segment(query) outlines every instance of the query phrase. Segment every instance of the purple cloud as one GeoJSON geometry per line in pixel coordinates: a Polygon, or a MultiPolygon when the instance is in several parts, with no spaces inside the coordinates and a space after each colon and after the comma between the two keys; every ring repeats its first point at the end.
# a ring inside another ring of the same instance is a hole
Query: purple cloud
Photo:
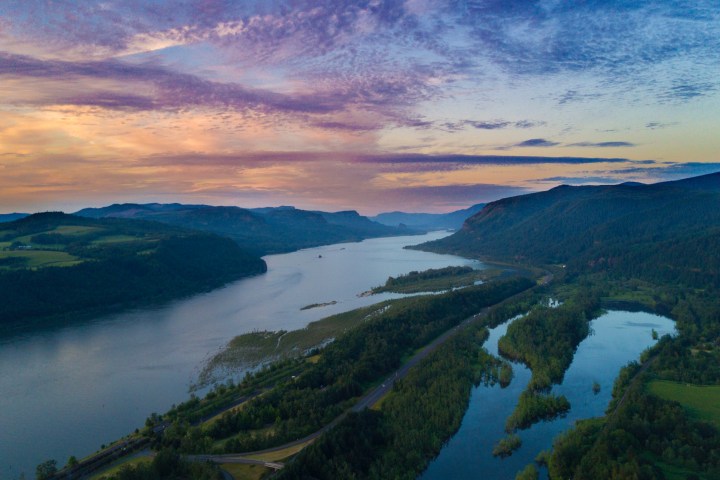
{"type": "Polygon", "coordinates": [[[622,158],[562,157],[526,156],[491,156],[408,154],[378,154],[347,152],[275,152],[269,151],[222,155],[196,152],[180,155],[157,155],[143,158],[143,163],[153,165],[219,165],[264,164],[292,162],[335,162],[340,161],[353,164],[382,164],[390,166],[409,165],[412,171],[418,171],[426,167],[430,170],[444,169],[472,165],[531,165],[546,164],[575,165],[605,163],[631,163],[641,165],[654,165],[658,163],[653,160],[634,161],[622,158]]]}
{"type": "Polygon", "coordinates": [[[556,176],[554,177],[548,177],[537,180],[538,182],[561,183],[568,185],[602,184],[616,184],[622,182],[616,178],[596,176],[575,177],[563,176],[556,176]]]}
{"type": "Polygon", "coordinates": [[[659,122],[655,121],[656,122],[648,122],[645,126],[646,128],[654,130],[657,129],[661,129],[676,125],[679,123],[677,122],[671,122],[667,123],[663,122],[659,122]]]}
{"type": "Polygon", "coordinates": [[[594,142],[583,141],[585,142],[572,143],[564,146],[571,147],[597,147],[602,148],[625,147],[634,147],[637,145],[630,142],[620,141],[594,142]]]}
{"type": "Polygon", "coordinates": [[[519,147],[550,147],[559,145],[559,143],[551,141],[541,138],[536,138],[532,139],[529,139],[512,146],[519,147]]]}
{"type": "Polygon", "coordinates": [[[60,96],[51,100],[55,103],[76,103],[80,105],[93,105],[124,109],[175,108],[200,105],[265,111],[266,113],[279,112],[319,114],[338,112],[357,104],[384,107],[390,110],[407,102],[402,96],[412,88],[398,80],[381,82],[377,84],[366,84],[363,89],[345,92],[318,92],[303,94],[285,94],[263,89],[246,87],[236,83],[222,83],[206,80],[194,75],[175,72],[167,68],[148,64],[134,64],[112,60],[89,62],[73,62],[54,60],[42,60],[26,56],[0,53],[0,76],[20,78],[39,78],[54,81],[67,81],[84,78],[91,79],[110,79],[120,82],[139,81],[156,87],[155,98],[149,98],[131,94],[114,94],[106,92],[79,93],[75,96],[60,96]]]}
{"type": "Polygon", "coordinates": [[[526,129],[535,127],[545,125],[545,122],[539,121],[524,120],[518,121],[496,120],[489,121],[467,120],[462,120],[454,122],[449,122],[441,123],[442,129],[452,132],[463,130],[467,127],[482,130],[494,130],[512,128],[526,129]]]}

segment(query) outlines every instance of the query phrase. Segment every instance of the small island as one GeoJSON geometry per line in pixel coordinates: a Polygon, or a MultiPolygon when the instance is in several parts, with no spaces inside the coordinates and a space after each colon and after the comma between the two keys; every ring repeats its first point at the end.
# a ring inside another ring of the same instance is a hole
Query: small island
{"type": "Polygon", "coordinates": [[[387,292],[392,293],[403,293],[408,294],[413,293],[445,291],[477,284],[487,280],[495,271],[477,270],[469,266],[451,266],[438,269],[430,269],[420,272],[414,271],[395,277],[389,277],[384,285],[373,288],[369,293],[374,294],[387,292]]]}
{"type": "Polygon", "coordinates": [[[511,434],[503,438],[497,442],[493,449],[492,454],[497,457],[504,458],[509,456],[523,444],[519,436],[515,434],[511,434]]]}
{"type": "Polygon", "coordinates": [[[328,306],[334,305],[338,303],[338,302],[333,300],[333,301],[322,303],[315,303],[307,305],[299,309],[302,310],[306,310],[328,306]]]}

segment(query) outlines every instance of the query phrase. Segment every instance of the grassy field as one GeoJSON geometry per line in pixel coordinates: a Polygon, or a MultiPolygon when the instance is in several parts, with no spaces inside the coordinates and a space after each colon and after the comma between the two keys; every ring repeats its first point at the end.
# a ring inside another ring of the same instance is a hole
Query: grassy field
{"type": "Polygon", "coordinates": [[[209,427],[216,423],[224,415],[228,413],[235,413],[243,409],[247,402],[244,402],[220,413],[210,418],[201,424],[205,427],[209,427]]]}
{"type": "Polygon", "coordinates": [[[26,258],[27,262],[22,266],[30,268],[38,268],[50,266],[70,266],[83,262],[76,257],[65,252],[57,251],[35,250],[18,250],[16,251],[0,251],[0,259],[13,257],[26,258]]]}
{"type": "Polygon", "coordinates": [[[152,457],[148,456],[132,456],[113,463],[106,469],[104,469],[92,475],[88,480],[101,480],[117,473],[125,466],[132,466],[144,463],[149,463],[152,461],[152,457]]]}
{"type": "Polygon", "coordinates": [[[104,229],[99,227],[67,225],[62,225],[64,226],[59,226],[52,230],[46,233],[57,233],[65,235],[80,235],[97,232],[104,230],[104,229]]]}
{"type": "Polygon", "coordinates": [[[4,237],[4,241],[0,242],[0,271],[9,269],[26,268],[36,269],[52,266],[66,267],[76,265],[86,260],[68,253],[66,243],[51,244],[34,242],[33,237],[40,235],[57,234],[66,237],[82,239],[84,235],[90,235],[90,238],[84,238],[91,246],[98,246],[110,244],[134,242],[147,243],[150,247],[154,246],[155,239],[140,235],[136,236],[120,233],[101,227],[77,225],[61,225],[54,228],[17,236],[17,231],[0,228],[0,237],[4,237]],[[32,249],[11,249],[14,243],[32,246],[32,249]],[[17,261],[3,264],[2,260],[11,258],[25,259],[21,262],[17,261]]]}
{"type": "Polygon", "coordinates": [[[227,443],[237,438],[241,438],[249,434],[256,437],[264,437],[272,435],[275,431],[275,427],[271,426],[266,427],[254,430],[245,430],[241,431],[236,434],[229,437],[223,438],[214,442],[212,446],[211,450],[224,451],[227,443]]]}
{"type": "Polygon", "coordinates": [[[297,445],[280,450],[272,452],[261,454],[254,455],[250,455],[246,458],[268,462],[276,462],[284,460],[290,457],[295,455],[311,443],[313,441],[309,441],[297,445]]]}
{"type": "Polygon", "coordinates": [[[221,464],[221,467],[231,475],[236,480],[260,480],[273,470],[266,467],[259,465],[231,464],[221,464]]]}
{"type": "Polygon", "coordinates": [[[59,226],[53,229],[18,237],[15,240],[26,243],[30,243],[33,236],[41,233],[46,234],[59,234],[71,236],[77,236],[92,233],[100,232],[105,229],[98,227],[83,226],[63,225],[64,226],[59,226]]]}
{"type": "Polygon", "coordinates": [[[655,456],[648,454],[644,454],[643,457],[654,465],[661,469],[666,480],[687,480],[692,475],[697,475],[698,480],[712,480],[712,478],[702,473],[677,466],[668,464],[661,461],[655,456]]]}
{"type": "Polygon", "coordinates": [[[653,380],[648,385],[649,391],[661,398],[678,402],[685,407],[693,418],[711,423],[720,429],[720,385],[708,386],[686,384],[675,382],[659,380],[653,380]]]}
{"type": "Polygon", "coordinates": [[[123,243],[124,242],[137,241],[139,238],[128,235],[108,235],[95,240],[91,243],[96,244],[123,243]]]}

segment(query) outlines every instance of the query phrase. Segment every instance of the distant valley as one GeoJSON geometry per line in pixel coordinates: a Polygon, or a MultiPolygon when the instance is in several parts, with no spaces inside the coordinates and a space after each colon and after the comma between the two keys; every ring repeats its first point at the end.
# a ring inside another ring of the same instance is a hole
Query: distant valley
{"type": "Polygon", "coordinates": [[[9,222],[23,218],[31,214],[23,213],[10,213],[8,214],[0,214],[0,223],[9,222]]]}
{"type": "Polygon", "coordinates": [[[480,203],[467,208],[444,214],[420,213],[392,212],[382,213],[370,218],[371,220],[385,225],[420,230],[432,230],[443,229],[456,230],[461,228],[466,219],[472,216],[481,210],[486,204],[480,203]]]}

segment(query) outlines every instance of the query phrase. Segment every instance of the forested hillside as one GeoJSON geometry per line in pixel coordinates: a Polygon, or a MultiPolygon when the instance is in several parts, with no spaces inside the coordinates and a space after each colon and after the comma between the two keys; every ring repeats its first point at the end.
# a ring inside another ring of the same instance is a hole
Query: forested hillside
{"type": "Polygon", "coordinates": [[[257,255],[286,252],[322,245],[378,237],[413,233],[408,230],[379,224],[353,211],[333,212],[306,211],[289,207],[247,209],[236,207],[170,204],[117,204],[102,208],[91,208],[80,210],[76,215],[94,218],[125,218],[146,219],[226,236],[236,241],[240,246],[257,255]]]}
{"type": "Polygon", "coordinates": [[[0,329],[14,328],[38,320],[61,316],[65,318],[168,299],[216,287],[240,277],[265,272],[265,261],[244,251],[229,239],[146,221],[114,219],[97,220],[56,213],[41,213],[1,225],[0,235],[0,329]]]}
{"type": "Polygon", "coordinates": [[[423,249],[454,252],[474,256],[543,263],[563,263],[580,262],[592,265],[598,262],[617,263],[614,255],[644,249],[643,245],[673,244],[698,242],[698,236],[703,236],[713,245],[720,228],[720,173],[683,180],[650,185],[628,184],[609,186],[561,186],[544,192],[508,198],[488,204],[482,211],[467,220],[461,231],[449,237],[422,245],[423,249]]]}

